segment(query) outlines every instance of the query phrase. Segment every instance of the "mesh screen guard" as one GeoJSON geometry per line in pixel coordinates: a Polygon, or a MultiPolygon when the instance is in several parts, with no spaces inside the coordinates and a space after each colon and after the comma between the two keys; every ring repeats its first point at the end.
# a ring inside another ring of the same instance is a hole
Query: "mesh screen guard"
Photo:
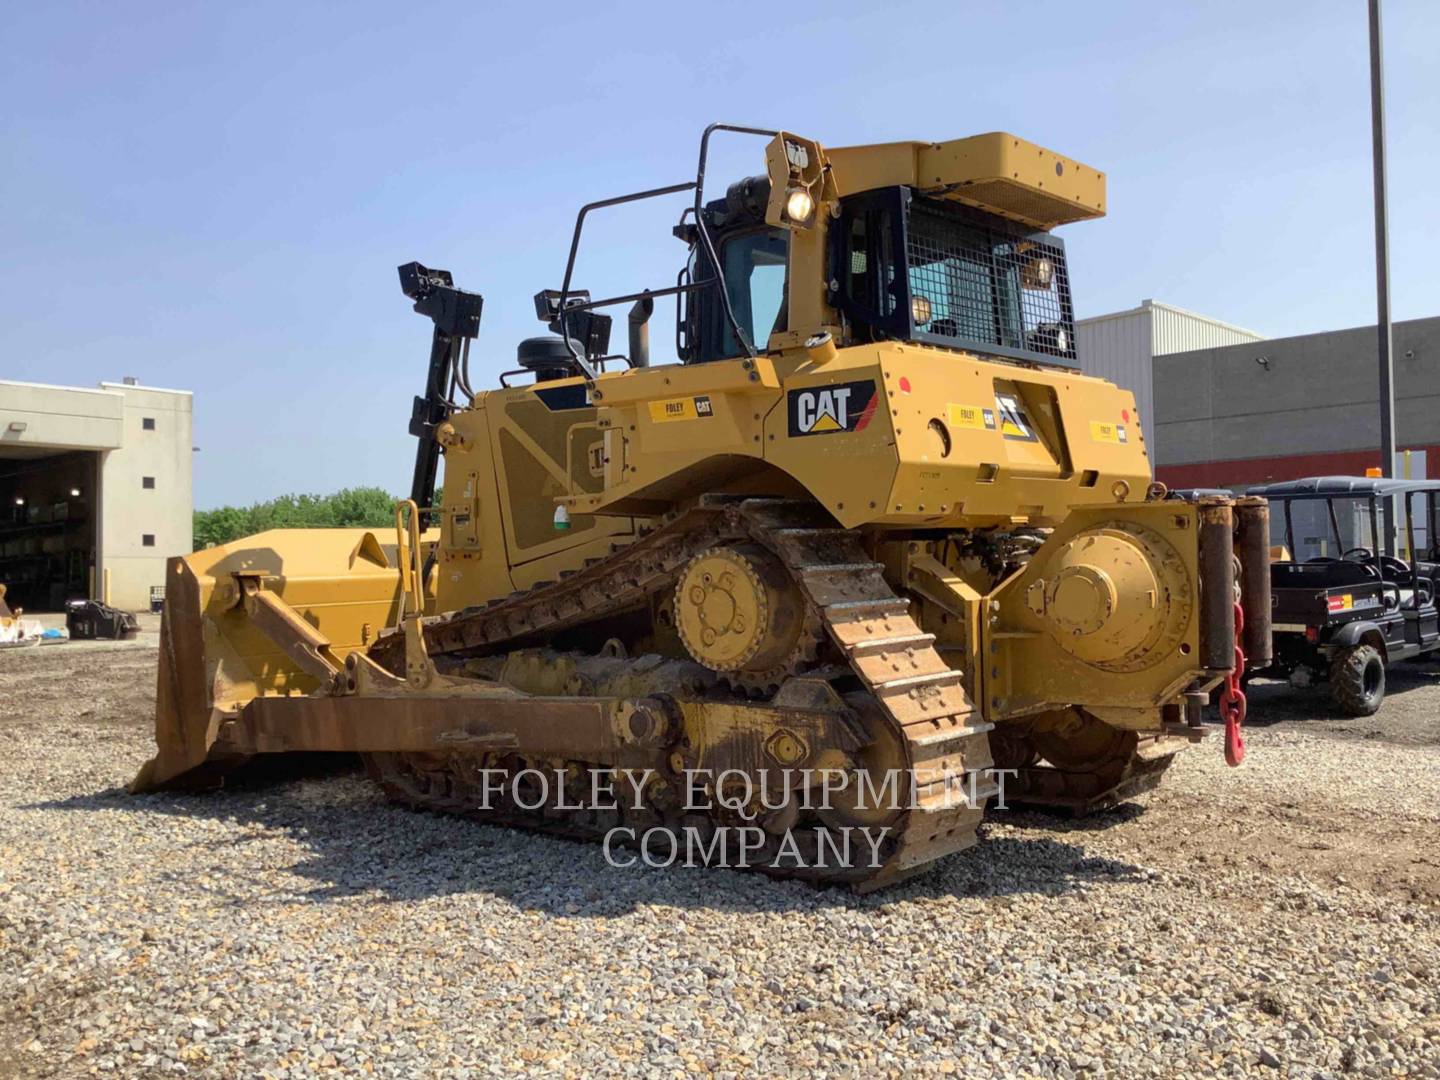
{"type": "Polygon", "coordinates": [[[937,343],[994,347],[1075,362],[1073,315],[1063,244],[1044,234],[1019,234],[951,204],[916,197],[911,200],[905,232],[905,255],[914,332],[937,343]]]}

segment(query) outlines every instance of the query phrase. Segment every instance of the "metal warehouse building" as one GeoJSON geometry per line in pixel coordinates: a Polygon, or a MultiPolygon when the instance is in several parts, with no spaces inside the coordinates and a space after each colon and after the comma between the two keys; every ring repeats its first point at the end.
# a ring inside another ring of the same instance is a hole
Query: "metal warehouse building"
{"type": "Polygon", "coordinates": [[[1135,393],[1138,411],[1153,461],[1156,448],[1156,422],[1154,389],[1155,358],[1177,352],[1261,341],[1262,337],[1252,331],[1147,298],[1136,308],[1080,320],[1075,324],[1077,359],[1083,371],[1102,377],[1135,393]]]}
{"type": "Polygon", "coordinates": [[[0,381],[0,583],[7,585],[7,603],[34,611],[60,610],[67,599],[89,597],[129,610],[149,609],[153,593],[163,594],[167,556],[189,553],[192,545],[192,398],[189,392],[140,386],[128,379],[121,383],[103,383],[95,389],[0,381]]]}
{"type": "MultiPolygon", "coordinates": [[[[1338,474],[1359,475],[1380,464],[1377,331],[1374,326],[1173,353],[1155,358],[1152,454],[1158,479],[1173,487],[1208,486],[1238,487],[1311,475],[1338,474]]],[[[1396,438],[1401,455],[1396,474],[1425,477],[1427,462],[1440,463],[1440,317],[1394,323],[1393,340],[1396,438]]]]}

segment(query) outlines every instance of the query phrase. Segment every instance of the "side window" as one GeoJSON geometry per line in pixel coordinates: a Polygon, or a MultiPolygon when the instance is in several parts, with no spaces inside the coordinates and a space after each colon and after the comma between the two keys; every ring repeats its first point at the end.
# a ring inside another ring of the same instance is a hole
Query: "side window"
{"type": "MultiPolygon", "coordinates": [[[[772,332],[786,327],[785,306],[788,253],[788,232],[776,229],[735,236],[724,243],[721,252],[729,295],[736,319],[758,350],[763,350],[772,332]]],[[[716,311],[720,322],[721,357],[737,356],[743,352],[721,309],[716,311]]]]}
{"type": "Polygon", "coordinates": [[[840,286],[832,301],[850,317],[862,339],[904,336],[909,324],[899,311],[900,303],[897,293],[903,289],[905,282],[897,280],[897,236],[895,198],[892,194],[855,196],[844,206],[840,227],[832,231],[832,277],[840,286]]]}

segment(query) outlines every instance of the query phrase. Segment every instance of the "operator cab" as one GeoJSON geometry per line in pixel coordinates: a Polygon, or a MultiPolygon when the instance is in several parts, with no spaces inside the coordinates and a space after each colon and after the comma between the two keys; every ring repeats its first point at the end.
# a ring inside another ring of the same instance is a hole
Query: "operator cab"
{"type": "Polygon", "coordinates": [[[1251,488],[1247,494],[1264,497],[1272,503],[1271,520],[1282,527],[1281,557],[1271,563],[1275,665],[1271,672],[1302,685],[1328,672],[1337,703],[1358,716],[1374,713],[1384,692],[1383,665],[1440,649],[1440,621],[1435,600],[1440,576],[1436,531],[1440,481],[1344,477],[1316,477],[1251,488]],[[1403,517],[1404,559],[1394,554],[1383,524],[1387,503],[1403,517]]]}
{"type": "MultiPolygon", "coordinates": [[[[690,253],[679,280],[686,285],[702,282],[722,283],[738,328],[758,351],[763,351],[771,335],[788,329],[789,229],[768,225],[765,219],[771,184],[767,176],[749,177],[731,185],[724,198],[708,202],[701,211],[723,273],[717,274],[702,244],[698,227],[691,221],[675,226],[674,234],[689,245],[690,253]]],[[[726,315],[718,288],[703,288],[687,294],[677,313],[677,352],[682,362],[703,362],[747,355],[726,315]]]]}
{"type": "MultiPolygon", "coordinates": [[[[1037,363],[1075,365],[1074,316],[1063,240],[974,207],[921,194],[911,187],[897,185],[841,198],[827,237],[825,300],[842,316],[849,342],[906,341],[1037,363]]],[[[791,231],[765,224],[769,178],[755,175],[730,186],[725,198],[707,203],[702,212],[724,273],[716,275],[694,224],[684,223],[675,232],[692,247],[681,281],[723,281],[734,317],[755,348],[763,351],[772,334],[787,331],[791,231]]],[[[680,313],[677,334],[682,361],[700,362],[746,355],[726,318],[722,299],[714,289],[695,292],[680,313]]]]}
{"type": "Polygon", "coordinates": [[[825,150],[816,142],[787,132],[712,123],[702,136],[695,180],[587,203],[578,213],[561,287],[536,293],[536,315],[560,341],[545,345],[547,361],[540,369],[524,362],[510,375],[533,374],[541,381],[566,372],[592,383],[611,363],[643,368],[650,364],[647,324],[658,298],[676,297],[676,353],[683,363],[753,358],[772,349],[843,347],[885,341],[909,342],[1034,365],[1076,367],[1073,310],[1064,243],[1050,232],[1060,225],[1104,216],[1104,174],[1012,135],[998,131],[947,142],[901,142],[825,150]],[[690,249],[674,284],[598,299],[574,285],[574,269],[584,223],[592,211],[684,192],[694,197],[672,230],[690,249]],[[766,137],[766,173],[734,182],[721,199],[705,199],[705,175],[711,137],[718,132],[766,137]],[[610,352],[612,318],[600,309],[630,303],[628,353],[610,352]],[[560,365],[547,359],[563,350],[560,365]]]}

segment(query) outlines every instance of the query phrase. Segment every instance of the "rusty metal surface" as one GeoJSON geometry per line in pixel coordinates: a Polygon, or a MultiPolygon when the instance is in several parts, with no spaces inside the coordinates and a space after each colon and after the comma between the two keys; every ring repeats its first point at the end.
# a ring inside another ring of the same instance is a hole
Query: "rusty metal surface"
{"type": "Polygon", "coordinates": [[[273,592],[263,589],[257,576],[246,576],[240,578],[246,612],[257,627],[278,644],[300,669],[325,684],[338,673],[341,665],[332,653],[330,641],[273,592]]]}
{"type": "Polygon", "coordinates": [[[391,697],[347,696],[257,698],[242,708],[235,720],[221,726],[216,748],[231,753],[274,753],[300,751],[404,752],[443,749],[512,749],[531,754],[590,758],[606,765],[650,764],[653,754],[626,754],[614,721],[621,703],[613,699],[532,697],[513,693],[447,697],[408,693],[391,697]]]}
{"type": "MultiPolygon", "coordinates": [[[[142,767],[131,786],[138,791],[170,784],[187,785],[187,773],[204,765],[222,720],[250,700],[268,696],[312,693],[331,688],[335,675],[332,665],[368,647],[378,629],[396,621],[398,576],[376,534],[366,529],[277,529],[170,560],[166,570],[167,594],[160,635],[156,711],[156,756],[142,767]]],[[[216,761],[193,779],[206,784],[221,769],[216,761]]]]}
{"type": "Polygon", "coordinates": [[[1258,497],[1245,497],[1236,500],[1234,511],[1236,524],[1235,550],[1240,564],[1240,600],[1244,615],[1243,647],[1248,667],[1254,670],[1268,667],[1273,660],[1272,627],[1272,604],[1269,547],[1270,529],[1268,500],[1258,497]]]}
{"type": "Polygon", "coordinates": [[[1114,738],[1076,740],[1070,744],[1037,733],[1035,737],[1018,736],[1007,748],[1009,767],[1017,768],[1016,774],[1005,779],[1004,796],[1008,806],[1054,810],[1078,817],[1103,811],[1153,789],[1173,762],[1182,740],[1160,736],[1138,736],[1132,732],[1116,732],[1114,738]],[[1053,755],[1060,760],[1052,761],[1046,754],[1053,755]]]}
{"type": "MultiPolygon", "coordinates": [[[[853,753],[868,744],[872,771],[900,770],[914,786],[880,867],[847,867],[830,876],[872,889],[902,879],[944,855],[970,847],[994,783],[983,773],[991,764],[985,723],[962,686],[962,673],[949,668],[868,556],[859,533],[841,529],[816,505],[798,499],[709,499],[632,546],[564,580],[463,613],[426,621],[426,647],[440,665],[502,651],[604,613],[642,605],[652,593],[669,589],[696,554],[726,544],[759,545],[779,559],[797,585],[829,642],[819,659],[858,678],[866,691],[816,713],[807,721],[784,706],[785,686],[770,704],[680,704],[690,747],[673,747],[667,761],[670,776],[692,768],[756,769],[776,754],[771,736],[783,732],[810,755],[818,746],[854,768],[853,753]],[[857,726],[863,737],[849,737],[833,727],[838,718],[857,726]]],[[[454,811],[475,762],[389,754],[373,757],[370,768],[393,795],[413,804],[454,811]]],[[[601,826],[578,811],[559,821],[512,813],[515,823],[591,836],[601,826]]],[[[393,635],[377,643],[370,656],[393,670],[404,661],[393,635]]],[[[584,767],[606,763],[572,746],[565,757],[584,767]]],[[[667,799],[661,794],[647,812],[666,822],[667,799]]]]}
{"type": "MultiPolygon", "coordinates": [[[[967,693],[964,670],[951,667],[912,613],[910,600],[893,590],[862,533],[838,528],[831,517],[809,500],[707,497],[637,541],[569,576],[464,612],[409,623],[411,652],[425,659],[427,677],[418,685],[409,675],[405,634],[388,632],[364,655],[349,655],[329,694],[257,697],[237,710],[213,712],[205,739],[165,766],[171,776],[209,760],[213,767],[255,754],[307,749],[350,749],[365,752],[371,772],[395,799],[433,809],[472,815],[480,770],[563,766],[568,771],[655,769],[661,781],[634,813],[635,822],[694,824],[695,814],[680,814],[674,779],[688,768],[749,770],[780,764],[901,771],[911,786],[906,807],[886,817],[841,807],[829,821],[881,823],[893,830],[879,866],[844,865],[822,872],[779,870],[877,888],[919,872],[935,860],[973,845],[986,800],[994,793],[988,723],[967,693]],[[751,701],[749,687],[727,688],[723,674],[664,657],[542,655],[527,647],[616,613],[663,611],[684,567],[702,552],[725,547],[761,547],[779,562],[804,600],[806,625],[816,633],[791,655],[771,701],[751,701]],[[836,680],[852,691],[841,701],[831,683],[836,680]]],[[[1029,782],[1034,794],[1057,805],[1114,801],[1161,770],[1125,762],[1116,770],[1108,759],[1102,768],[1051,770],[1029,782]]],[[[165,645],[193,650],[169,668],[178,712],[206,705],[199,605],[179,605],[165,645]]],[[[617,819],[583,805],[578,809],[512,807],[480,814],[488,819],[596,838],[617,819]]],[[[250,598],[263,627],[295,662],[322,658],[321,641],[294,626],[283,605],[250,598]]],[[[785,832],[796,820],[782,814],[768,823],[785,832]]],[[[719,828],[726,819],[701,817],[707,828],[719,828]]]]}
{"type": "Polygon", "coordinates": [[[1233,541],[1234,529],[1231,501],[1222,499],[1202,499],[1199,503],[1200,525],[1199,543],[1200,561],[1200,609],[1201,625],[1200,664],[1213,671],[1227,671],[1234,667],[1235,632],[1234,627],[1235,580],[1233,541]]]}
{"type": "MultiPolygon", "coordinates": [[[[478,606],[424,620],[425,643],[432,656],[479,656],[528,638],[548,634],[644,604],[652,593],[673,584],[676,573],[691,559],[720,541],[745,538],[748,534],[734,512],[733,503],[702,502],[616,553],[555,582],[546,582],[478,606]]],[[[393,671],[403,666],[404,636],[393,631],[382,635],[369,652],[372,659],[393,671]]]]}
{"type": "Polygon", "coordinates": [[[1174,752],[1158,757],[1148,759],[1135,754],[1120,769],[1099,771],[1083,770],[1061,770],[1040,766],[1021,769],[1016,777],[1010,778],[1005,790],[1007,804],[1019,807],[1062,811],[1074,817],[1082,817],[1101,812],[1128,801],[1158,786],[1165,772],[1173,762],[1174,752]]]}
{"type": "Polygon", "coordinates": [[[207,682],[204,629],[197,576],[185,559],[175,558],[168,565],[166,602],[161,619],[156,710],[156,755],[144,765],[129,787],[131,791],[148,791],[205,763],[219,723],[213,717],[207,682]]]}

